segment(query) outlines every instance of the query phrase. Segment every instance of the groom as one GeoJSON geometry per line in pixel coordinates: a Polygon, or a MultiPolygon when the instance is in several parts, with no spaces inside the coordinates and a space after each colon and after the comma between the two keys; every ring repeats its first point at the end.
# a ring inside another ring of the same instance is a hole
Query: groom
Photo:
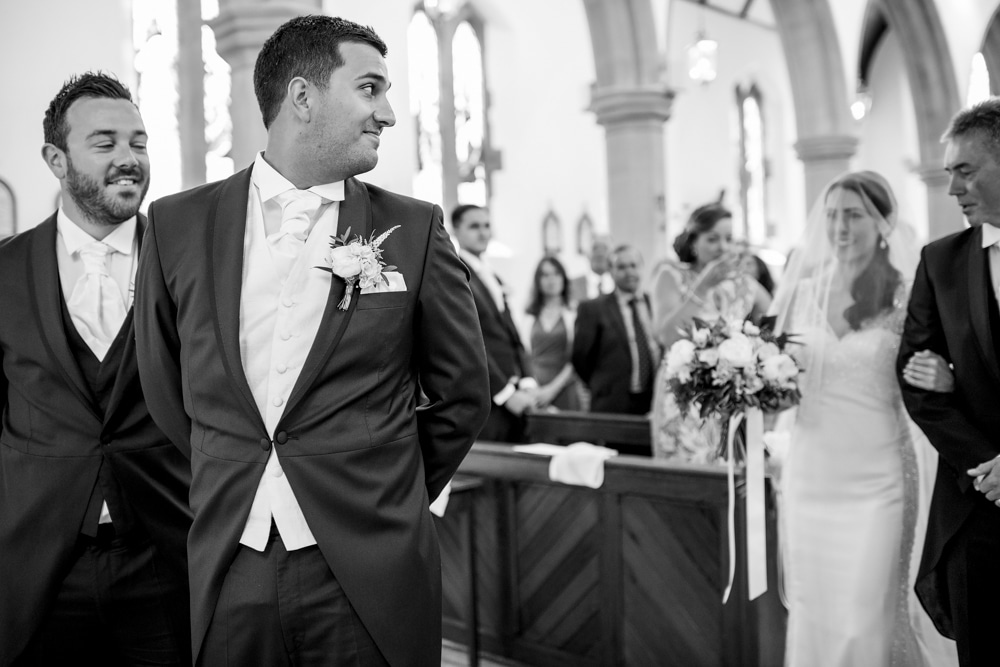
{"type": "Polygon", "coordinates": [[[226,180],[153,202],[139,273],[136,324],[141,377],[152,415],[177,445],[191,454],[193,523],[189,539],[193,652],[198,665],[440,665],[441,637],[440,566],[438,544],[428,506],[452,476],[485,421],[490,402],[484,346],[468,279],[444,228],[439,207],[390,193],[352,178],[375,167],[381,131],[396,122],[387,95],[386,45],[371,29],[330,16],[304,16],[285,23],[265,42],[256,62],[253,81],[267,131],[267,147],[247,169],[226,180]],[[384,280],[347,290],[345,277],[377,275],[378,261],[330,263],[333,236],[381,244],[384,280]]]}
{"type": "Polygon", "coordinates": [[[949,193],[955,197],[972,228],[932,242],[924,248],[913,286],[897,364],[903,396],[908,411],[938,451],[940,456],[924,551],[916,583],[917,594],[941,633],[957,640],[960,665],[997,665],[996,634],[1000,624],[1000,506],[1000,465],[996,465],[1000,447],[1000,310],[997,303],[1000,275],[1000,98],[994,98],[956,114],[944,136],[947,143],[945,168],[951,176],[949,193]],[[951,393],[936,393],[916,389],[901,379],[903,370],[912,354],[926,348],[942,356],[954,366],[955,390],[951,393]]]}

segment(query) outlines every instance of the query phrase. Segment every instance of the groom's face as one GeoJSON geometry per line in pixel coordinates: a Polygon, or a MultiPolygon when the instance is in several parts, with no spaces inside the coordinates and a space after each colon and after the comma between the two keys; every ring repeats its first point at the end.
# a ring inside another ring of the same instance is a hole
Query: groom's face
{"type": "Polygon", "coordinates": [[[996,154],[997,150],[988,136],[980,132],[971,132],[950,139],[945,152],[945,167],[950,175],[949,194],[955,197],[970,225],[976,226],[986,223],[1000,228],[1000,161],[996,154]]]}

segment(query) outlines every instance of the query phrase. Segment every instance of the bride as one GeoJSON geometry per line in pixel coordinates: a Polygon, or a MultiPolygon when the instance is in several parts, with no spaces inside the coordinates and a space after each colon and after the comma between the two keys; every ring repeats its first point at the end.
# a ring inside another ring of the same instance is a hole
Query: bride
{"type": "Polygon", "coordinates": [[[789,606],[786,663],[792,667],[918,665],[934,666],[956,664],[954,645],[938,635],[911,592],[923,534],[929,491],[921,492],[921,479],[934,479],[924,462],[936,465],[928,442],[906,418],[893,367],[905,313],[907,289],[918,258],[916,245],[896,218],[896,202],[886,180],[872,171],[845,174],[828,185],[809,221],[803,242],[795,249],[775,300],[778,330],[797,334],[800,360],[806,371],[783,479],[783,523],[789,606]]]}

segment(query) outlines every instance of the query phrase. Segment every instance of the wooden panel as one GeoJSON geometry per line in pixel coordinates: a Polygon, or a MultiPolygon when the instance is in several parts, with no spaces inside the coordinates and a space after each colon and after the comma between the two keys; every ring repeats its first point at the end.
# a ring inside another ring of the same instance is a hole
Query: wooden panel
{"type": "Polygon", "coordinates": [[[558,413],[534,413],[526,415],[526,428],[529,438],[534,441],[561,444],[583,441],[614,448],[623,453],[632,455],[651,456],[651,434],[649,420],[641,416],[581,412],[562,411],[558,413]]]}
{"type": "Polygon", "coordinates": [[[622,501],[624,592],[624,628],[623,641],[626,665],[697,665],[707,667],[722,664],[719,639],[722,629],[722,589],[719,544],[720,518],[717,511],[696,506],[683,507],[634,497],[622,501]]]}

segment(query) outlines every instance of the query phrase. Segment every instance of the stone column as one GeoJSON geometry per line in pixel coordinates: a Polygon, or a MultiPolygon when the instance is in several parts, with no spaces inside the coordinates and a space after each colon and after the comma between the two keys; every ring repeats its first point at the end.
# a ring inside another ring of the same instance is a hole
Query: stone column
{"type": "Polygon", "coordinates": [[[799,158],[803,162],[805,175],[806,203],[807,214],[827,184],[835,178],[850,170],[850,161],[856,152],[859,141],[857,137],[846,135],[825,135],[799,139],[794,146],[799,158]]]}
{"type": "Polygon", "coordinates": [[[670,117],[674,92],[662,84],[647,84],[636,86],[614,86],[596,87],[592,90],[591,109],[605,130],[607,158],[610,231],[615,244],[627,243],[641,249],[647,268],[666,254],[665,226],[666,184],[663,125],[670,117]]]}
{"type": "Polygon", "coordinates": [[[186,189],[204,184],[206,180],[206,153],[204,95],[205,66],[203,61],[201,4],[199,0],[177,0],[178,26],[178,52],[177,56],[178,92],[178,121],[181,149],[181,188],[186,189]]]}
{"type": "Polygon", "coordinates": [[[266,146],[266,134],[253,87],[253,69],[257,55],[263,44],[278,26],[290,19],[301,15],[322,13],[321,0],[281,1],[269,2],[255,1],[223,0],[219,15],[209,23],[215,32],[218,52],[232,68],[231,76],[232,82],[230,107],[233,129],[231,157],[234,161],[234,168],[238,171],[250,165],[259,151],[266,146]]]}
{"type": "Polygon", "coordinates": [[[929,165],[925,164],[918,168],[917,172],[927,188],[928,241],[962,230],[964,226],[964,220],[961,210],[953,198],[948,193],[950,178],[947,172],[939,165],[929,165]]]}

